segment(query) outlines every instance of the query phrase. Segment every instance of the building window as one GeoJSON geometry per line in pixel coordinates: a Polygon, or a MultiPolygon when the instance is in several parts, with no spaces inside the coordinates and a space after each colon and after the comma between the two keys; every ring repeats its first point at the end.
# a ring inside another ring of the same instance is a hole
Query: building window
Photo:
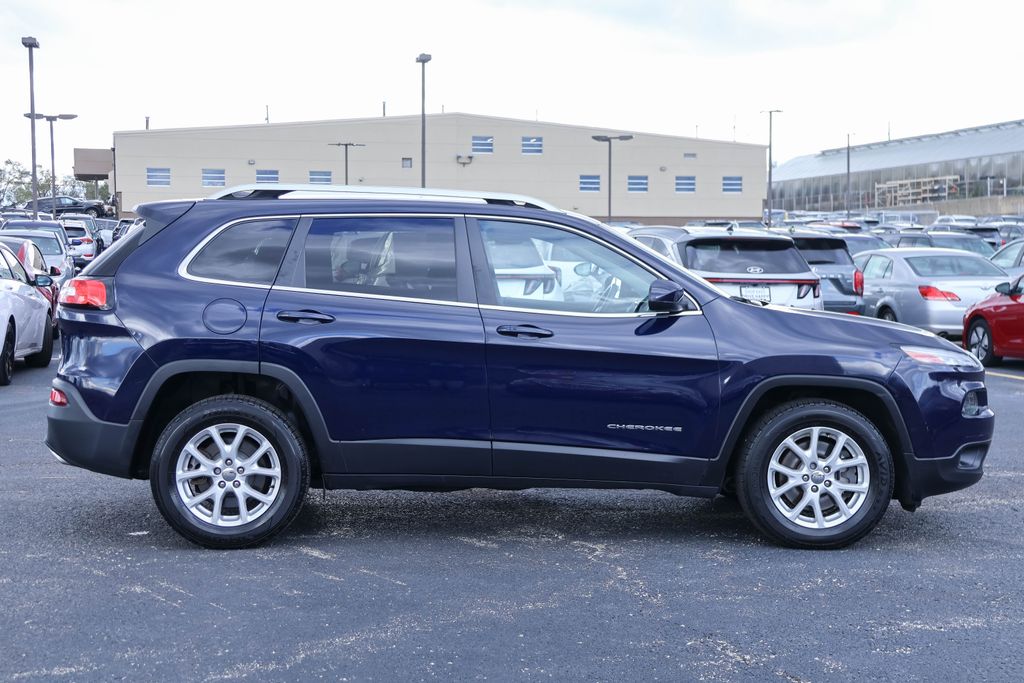
{"type": "Polygon", "coordinates": [[[684,152],[683,157],[684,159],[689,160],[696,159],[697,157],[697,153],[693,152],[684,152]]]}
{"type": "Polygon", "coordinates": [[[491,154],[494,150],[494,136],[472,136],[471,152],[475,154],[491,154]]]}
{"type": "Polygon", "coordinates": [[[146,173],[148,186],[170,186],[171,182],[170,168],[151,168],[147,167],[146,173]]]}
{"type": "Polygon", "coordinates": [[[678,193],[695,193],[696,189],[696,176],[675,176],[675,191],[678,193]]]}
{"type": "Polygon", "coordinates": [[[331,171],[310,171],[309,172],[309,184],[331,184],[332,180],[332,175],[331,171]]]}
{"type": "Polygon", "coordinates": [[[523,155],[538,155],[543,153],[543,137],[528,137],[524,136],[521,140],[522,147],[521,150],[523,155]]]}
{"type": "Polygon", "coordinates": [[[723,176],[722,183],[722,191],[725,193],[738,193],[742,192],[742,176],[723,176]]]}
{"type": "Polygon", "coordinates": [[[403,157],[401,160],[401,168],[413,168],[413,161],[411,157],[403,157]]]}
{"type": "Polygon", "coordinates": [[[600,175],[581,175],[579,177],[579,192],[600,192],[601,186],[600,175]]]}
{"type": "Polygon", "coordinates": [[[279,183],[279,175],[278,170],[260,169],[256,169],[256,183],[279,183]]]}
{"type": "Polygon", "coordinates": [[[225,169],[210,169],[204,168],[202,171],[202,186],[207,187],[223,187],[226,183],[226,178],[225,169]]]}
{"type": "Polygon", "coordinates": [[[629,175],[627,179],[627,188],[628,192],[648,192],[648,175],[629,175]]]}

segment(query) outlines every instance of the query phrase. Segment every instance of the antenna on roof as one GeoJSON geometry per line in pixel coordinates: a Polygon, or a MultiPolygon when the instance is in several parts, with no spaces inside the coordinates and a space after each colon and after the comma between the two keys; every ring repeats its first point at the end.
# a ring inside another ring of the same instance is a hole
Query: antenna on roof
{"type": "Polygon", "coordinates": [[[265,123],[269,124],[270,123],[269,116],[269,105],[265,105],[265,123]]]}

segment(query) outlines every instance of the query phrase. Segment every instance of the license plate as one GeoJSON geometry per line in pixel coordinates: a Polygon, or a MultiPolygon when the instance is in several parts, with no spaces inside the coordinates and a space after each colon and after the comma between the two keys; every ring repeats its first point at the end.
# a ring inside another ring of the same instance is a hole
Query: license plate
{"type": "Polygon", "coordinates": [[[767,302],[771,302],[771,291],[769,287],[765,286],[740,286],[740,293],[741,297],[752,300],[767,302]]]}

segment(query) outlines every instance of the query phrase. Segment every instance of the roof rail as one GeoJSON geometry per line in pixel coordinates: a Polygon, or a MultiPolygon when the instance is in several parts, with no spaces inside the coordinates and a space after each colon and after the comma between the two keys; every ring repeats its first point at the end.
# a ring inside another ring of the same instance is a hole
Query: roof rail
{"type": "Polygon", "coordinates": [[[553,211],[561,211],[556,207],[539,199],[522,195],[496,192],[394,187],[298,184],[274,184],[261,183],[236,186],[222,190],[209,196],[210,200],[304,199],[345,199],[352,200],[381,199],[410,201],[425,200],[439,200],[483,204],[510,205],[553,211]]]}

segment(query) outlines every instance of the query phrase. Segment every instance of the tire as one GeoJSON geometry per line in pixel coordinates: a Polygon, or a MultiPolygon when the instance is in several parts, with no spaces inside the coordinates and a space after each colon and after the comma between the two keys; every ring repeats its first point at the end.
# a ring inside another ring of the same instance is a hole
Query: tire
{"type": "Polygon", "coordinates": [[[27,366],[34,368],[44,368],[49,366],[53,355],[53,322],[48,314],[44,327],[44,336],[42,349],[37,353],[26,356],[25,361],[27,366]]]}
{"type": "Polygon", "coordinates": [[[94,208],[88,208],[85,213],[93,218],[97,218],[99,214],[98,215],[98,211],[94,208]]]}
{"type": "Polygon", "coordinates": [[[977,357],[984,367],[988,367],[999,364],[1003,359],[999,356],[995,355],[990,325],[983,319],[979,318],[973,321],[969,327],[965,345],[968,351],[977,357]]]}
{"type": "Polygon", "coordinates": [[[737,495],[746,514],[760,531],[781,544],[793,547],[825,549],[844,547],[862,538],[876,526],[886,512],[893,493],[894,481],[893,461],[887,443],[875,425],[864,415],[842,404],[822,399],[802,399],[787,403],[766,413],[750,429],[741,447],[735,471],[737,495]],[[838,469],[831,457],[842,436],[846,437],[837,462],[850,463],[838,469]],[[818,433],[817,457],[812,460],[806,456],[816,429],[818,433]],[[791,468],[794,477],[770,468],[778,465],[791,468]],[[802,458],[786,443],[790,438],[803,454],[802,458]],[[784,493],[776,499],[772,495],[771,486],[784,493]],[[847,512],[841,510],[835,495],[836,491],[847,512]],[[849,487],[867,487],[866,491],[852,491],[849,487]]]}
{"type": "Polygon", "coordinates": [[[878,318],[891,322],[898,322],[897,318],[895,314],[892,309],[887,307],[883,307],[878,313],[878,318]]]}
{"type": "Polygon", "coordinates": [[[282,412],[267,402],[243,395],[223,395],[200,401],[188,407],[170,422],[157,440],[150,467],[150,484],[155,501],[162,515],[177,532],[194,543],[210,548],[244,548],[264,542],[287,527],[301,509],[309,485],[310,467],[307,451],[300,433],[282,412]],[[246,429],[241,447],[242,459],[232,455],[239,433],[238,426],[246,429]],[[266,445],[270,447],[254,462],[248,465],[247,458],[266,445]],[[212,432],[217,432],[229,450],[225,453],[218,448],[212,432]],[[243,462],[250,469],[277,473],[271,476],[243,472],[243,462]],[[179,483],[176,476],[179,468],[195,475],[179,483]]]}
{"type": "Polygon", "coordinates": [[[12,323],[8,323],[3,346],[0,350],[0,386],[6,386],[11,384],[13,378],[15,339],[15,329],[12,323]]]}

